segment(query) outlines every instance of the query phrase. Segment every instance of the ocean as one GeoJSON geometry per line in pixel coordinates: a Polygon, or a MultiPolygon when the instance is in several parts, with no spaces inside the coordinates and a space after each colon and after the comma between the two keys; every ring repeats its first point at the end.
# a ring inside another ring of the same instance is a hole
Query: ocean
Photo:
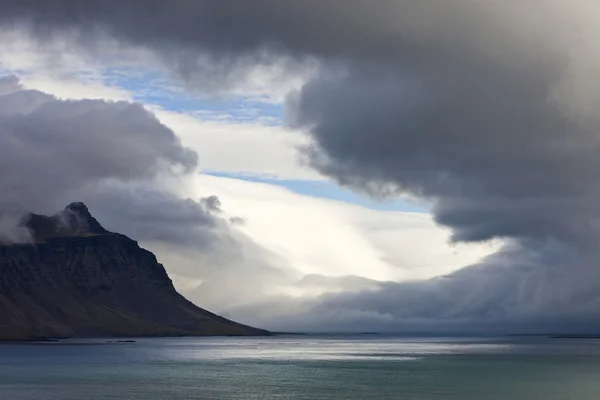
{"type": "Polygon", "coordinates": [[[108,343],[104,340],[76,340],[38,344],[0,344],[0,400],[27,400],[166,399],[265,400],[269,399],[312,400],[328,399],[485,400],[600,400],[600,339],[557,339],[533,337],[492,338],[408,338],[374,335],[350,336],[287,336],[256,338],[188,338],[136,339],[136,343],[108,343]]]}

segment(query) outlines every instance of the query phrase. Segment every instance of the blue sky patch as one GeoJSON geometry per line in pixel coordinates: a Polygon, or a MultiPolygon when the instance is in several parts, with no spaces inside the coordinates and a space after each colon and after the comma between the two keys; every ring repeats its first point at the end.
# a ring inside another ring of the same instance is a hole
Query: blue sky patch
{"type": "Polygon", "coordinates": [[[378,201],[370,198],[338,185],[333,182],[327,181],[301,180],[282,180],[270,178],[251,176],[246,174],[222,173],[212,172],[207,174],[212,176],[223,177],[273,185],[280,186],[299,194],[360,205],[367,208],[386,211],[408,212],[429,213],[427,206],[399,199],[387,201],[378,201]]]}
{"type": "Polygon", "coordinates": [[[137,71],[133,72],[120,70],[110,70],[105,72],[104,79],[107,84],[129,91],[133,96],[134,100],[141,103],[157,105],[168,111],[179,112],[185,112],[197,115],[204,120],[225,120],[240,123],[259,123],[265,125],[281,125],[283,118],[283,104],[270,102],[265,98],[258,97],[229,96],[202,96],[193,94],[167,77],[157,72],[145,71],[137,71]]]}

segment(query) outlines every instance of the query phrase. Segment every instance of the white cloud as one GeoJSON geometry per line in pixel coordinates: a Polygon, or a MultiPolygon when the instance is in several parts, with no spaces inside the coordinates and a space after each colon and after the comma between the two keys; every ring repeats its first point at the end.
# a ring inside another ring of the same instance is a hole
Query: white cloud
{"type": "Polygon", "coordinates": [[[159,119],[179,136],[184,144],[198,152],[200,168],[206,172],[220,172],[252,175],[257,176],[267,176],[279,179],[320,180],[324,179],[321,175],[302,163],[298,147],[308,144],[308,138],[298,131],[289,131],[277,126],[269,126],[256,123],[239,123],[228,121],[220,122],[212,120],[203,120],[199,117],[186,113],[171,112],[155,108],[155,113],[159,119]]]}
{"type": "Polygon", "coordinates": [[[76,100],[85,99],[100,99],[118,101],[122,100],[131,101],[132,97],[129,92],[120,88],[106,85],[101,79],[90,77],[85,80],[79,79],[74,76],[64,76],[60,77],[35,73],[22,75],[22,84],[27,88],[39,90],[47,93],[51,93],[62,99],[72,99],[76,100]]]}
{"type": "Polygon", "coordinates": [[[477,261],[493,251],[494,245],[451,245],[448,240],[450,232],[435,225],[430,215],[426,214],[374,210],[337,201],[301,195],[276,185],[205,175],[197,175],[192,183],[185,183],[184,194],[200,198],[208,193],[215,194],[221,199],[223,210],[230,215],[243,218],[245,222],[238,227],[256,242],[284,259],[295,269],[305,274],[317,274],[334,277],[351,275],[378,280],[404,280],[421,279],[445,274],[477,261]]]}

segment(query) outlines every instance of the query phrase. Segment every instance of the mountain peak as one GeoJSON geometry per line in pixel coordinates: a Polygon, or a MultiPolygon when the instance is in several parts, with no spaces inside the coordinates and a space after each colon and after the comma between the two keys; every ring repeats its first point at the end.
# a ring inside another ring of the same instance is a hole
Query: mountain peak
{"type": "Polygon", "coordinates": [[[35,241],[43,241],[49,238],[56,237],[83,236],[106,234],[110,234],[91,214],[86,205],[82,202],[73,202],[67,206],[64,210],[52,216],[48,216],[31,213],[24,218],[24,224],[29,230],[35,241]]]}
{"type": "Polygon", "coordinates": [[[68,210],[82,214],[87,214],[91,216],[89,210],[86,205],[82,202],[73,202],[66,206],[64,210],[68,210]]]}

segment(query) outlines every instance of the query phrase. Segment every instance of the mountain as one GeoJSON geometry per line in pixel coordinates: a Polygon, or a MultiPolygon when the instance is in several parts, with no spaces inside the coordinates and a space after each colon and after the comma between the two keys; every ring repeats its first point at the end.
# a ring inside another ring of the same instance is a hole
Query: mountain
{"type": "Polygon", "coordinates": [[[164,268],[152,253],[140,247],[137,242],[121,234],[109,232],[100,225],[83,203],[73,203],[54,216],[30,214],[22,222],[31,231],[32,244],[0,245],[0,340],[21,340],[51,337],[104,337],[218,335],[265,335],[269,332],[233,322],[195,306],[176,291],[164,268]]]}

